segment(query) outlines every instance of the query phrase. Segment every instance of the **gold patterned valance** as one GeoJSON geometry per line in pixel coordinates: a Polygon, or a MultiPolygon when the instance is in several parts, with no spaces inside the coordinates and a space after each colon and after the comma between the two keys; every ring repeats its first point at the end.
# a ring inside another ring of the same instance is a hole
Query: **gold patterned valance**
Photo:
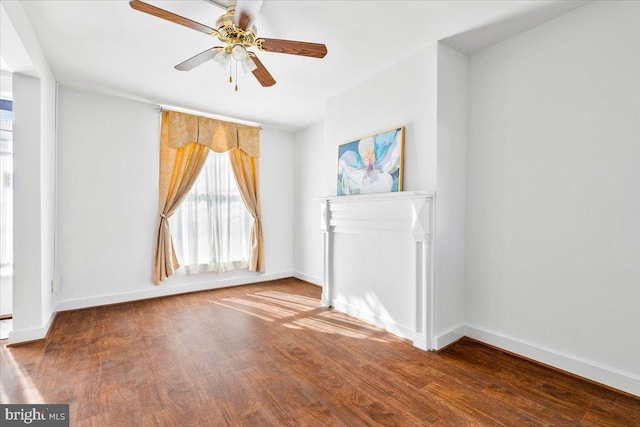
{"type": "Polygon", "coordinates": [[[259,128],[190,114],[172,111],[162,111],[162,133],[161,137],[167,141],[169,147],[178,148],[196,142],[207,147],[216,152],[225,152],[231,149],[237,148],[242,150],[252,157],[259,157],[259,128]]]}

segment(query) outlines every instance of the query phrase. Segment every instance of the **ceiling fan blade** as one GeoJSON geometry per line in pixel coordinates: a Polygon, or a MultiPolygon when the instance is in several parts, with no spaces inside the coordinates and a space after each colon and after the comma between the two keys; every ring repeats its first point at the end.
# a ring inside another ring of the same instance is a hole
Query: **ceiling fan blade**
{"type": "Polygon", "coordinates": [[[239,28],[245,31],[251,29],[255,21],[263,2],[262,0],[238,0],[235,7],[234,18],[234,25],[239,28]]]}
{"type": "Polygon", "coordinates": [[[219,53],[224,49],[221,47],[213,47],[215,48],[208,49],[194,56],[175,66],[175,69],[182,71],[188,71],[212,59],[219,53]]]}
{"type": "Polygon", "coordinates": [[[327,53],[327,49],[324,44],[296,41],[261,38],[256,41],[259,49],[270,52],[282,53],[319,58],[323,58],[327,53]]]}
{"type": "Polygon", "coordinates": [[[137,0],[131,0],[129,3],[132,8],[139,11],[164,19],[207,34],[217,33],[217,31],[207,26],[178,15],[144,2],[137,0]]]}
{"type": "Polygon", "coordinates": [[[252,71],[254,75],[260,84],[265,87],[273,86],[276,82],[275,80],[260,61],[255,54],[251,54],[250,56],[257,68],[252,71]]]}

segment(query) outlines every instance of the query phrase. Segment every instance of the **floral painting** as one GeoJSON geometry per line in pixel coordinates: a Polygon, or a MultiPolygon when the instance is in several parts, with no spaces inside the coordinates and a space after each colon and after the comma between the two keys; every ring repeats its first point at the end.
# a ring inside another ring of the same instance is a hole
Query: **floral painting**
{"type": "Polygon", "coordinates": [[[338,181],[337,196],[358,194],[402,191],[402,167],[404,136],[404,128],[401,127],[340,145],[338,155],[338,181]]]}

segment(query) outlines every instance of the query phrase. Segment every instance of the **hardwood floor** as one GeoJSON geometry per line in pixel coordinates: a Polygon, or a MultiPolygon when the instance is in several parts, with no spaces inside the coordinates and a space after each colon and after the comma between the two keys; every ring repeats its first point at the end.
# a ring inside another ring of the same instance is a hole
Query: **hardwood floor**
{"type": "Polygon", "coordinates": [[[640,426],[640,400],[513,356],[466,338],[437,353],[419,351],[408,342],[343,314],[319,307],[320,288],[290,278],[274,282],[59,313],[46,340],[16,347],[0,346],[2,403],[70,403],[71,426],[120,426],[163,425],[188,426],[322,426],[393,425],[397,426],[530,425],[640,426]]]}

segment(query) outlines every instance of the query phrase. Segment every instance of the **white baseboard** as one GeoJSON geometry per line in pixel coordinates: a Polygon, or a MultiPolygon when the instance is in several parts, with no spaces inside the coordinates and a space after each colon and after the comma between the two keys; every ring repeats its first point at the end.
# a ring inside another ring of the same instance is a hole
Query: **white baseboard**
{"type": "Polygon", "coordinates": [[[389,319],[383,318],[373,313],[359,309],[348,304],[334,299],[332,302],[332,307],[336,310],[377,326],[391,333],[404,338],[415,339],[415,331],[411,330],[411,329],[398,324],[389,319]]]}
{"type": "Polygon", "coordinates": [[[185,293],[256,283],[286,278],[294,276],[292,271],[285,272],[265,274],[246,277],[238,277],[221,280],[192,283],[170,286],[153,286],[148,289],[122,293],[101,295],[92,297],[58,301],[56,306],[57,311],[64,311],[97,306],[119,303],[185,293]]]}
{"type": "Polygon", "coordinates": [[[322,286],[322,280],[323,279],[312,276],[306,274],[298,271],[294,271],[292,276],[301,280],[305,281],[318,286],[322,286]]]}
{"type": "Polygon", "coordinates": [[[51,315],[46,324],[40,327],[21,329],[15,329],[9,332],[9,344],[11,345],[26,342],[38,340],[45,338],[51,326],[57,312],[58,311],[53,311],[51,315]]]}
{"type": "Polygon", "coordinates": [[[461,323],[446,330],[441,333],[436,335],[435,340],[434,346],[437,351],[447,346],[461,338],[465,335],[465,323],[461,323]]]}
{"type": "Polygon", "coordinates": [[[465,328],[465,335],[471,338],[554,367],[622,391],[635,395],[640,397],[640,375],[624,371],[560,351],[481,327],[466,323],[465,328]]]}

